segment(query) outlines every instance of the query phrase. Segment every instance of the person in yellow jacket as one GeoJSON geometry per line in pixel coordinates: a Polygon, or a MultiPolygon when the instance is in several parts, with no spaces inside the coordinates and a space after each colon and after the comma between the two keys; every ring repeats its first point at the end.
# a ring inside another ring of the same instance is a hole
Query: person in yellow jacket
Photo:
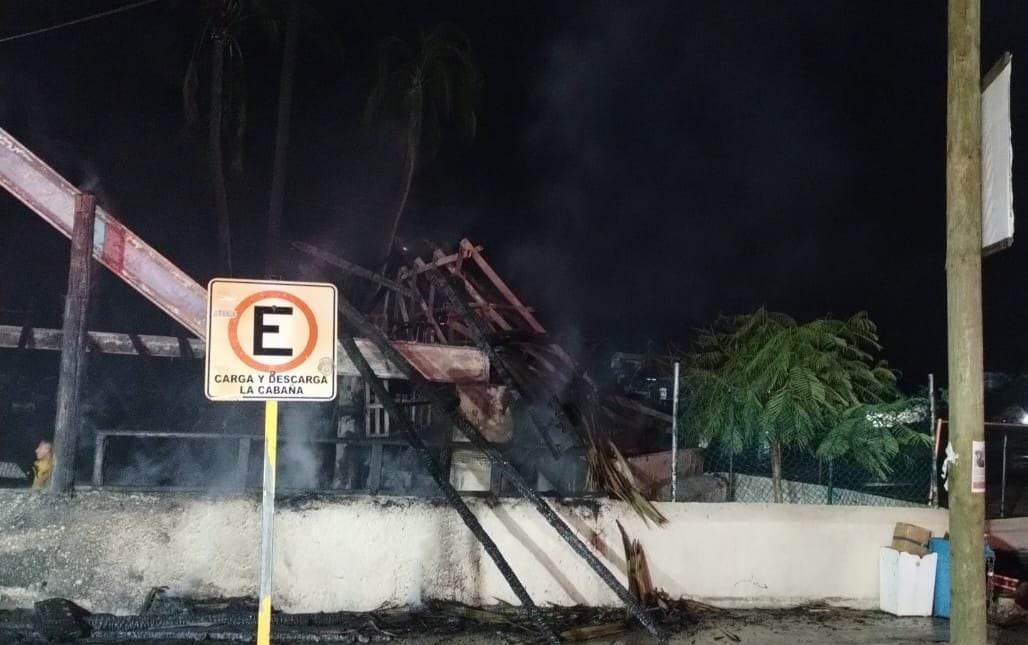
{"type": "Polygon", "coordinates": [[[42,489],[46,487],[50,480],[52,472],[53,464],[52,445],[50,441],[42,440],[35,449],[36,462],[35,460],[32,470],[32,489],[42,489]]]}

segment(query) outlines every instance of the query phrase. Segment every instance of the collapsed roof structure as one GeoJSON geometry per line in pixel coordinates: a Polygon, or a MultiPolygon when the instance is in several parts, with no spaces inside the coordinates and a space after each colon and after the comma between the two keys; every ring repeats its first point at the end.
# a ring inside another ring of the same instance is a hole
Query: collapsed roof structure
{"type": "Polygon", "coordinates": [[[485,258],[482,247],[463,238],[452,252],[428,241],[407,245],[423,249],[423,255],[410,253],[379,280],[338,255],[305,243],[292,243],[301,252],[356,279],[372,280],[372,288],[362,308],[368,321],[393,342],[400,340],[479,350],[489,363],[492,376],[490,383],[458,383],[461,406],[494,441],[516,444],[520,467],[538,471],[544,481],[558,489],[559,475],[573,468],[569,457],[584,454],[593,484],[631,503],[643,515],[660,523],[664,520],[639,491],[623,452],[639,453],[665,438],[672,417],[615,391],[605,393],[575,359],[552,339],[543,325],[485,258]]]}
{"type": "MultiPolygon", "coordinates": [[[[411,418],[388,388],[387,379],[407,379],[434,412],[447,420],[564,539],[630,608],[639,621],[657,636],[659,630],[638,599],[620,583],[511,462],[512,451],[503,446],[525,446],[510,439],[532,432],[554,467],[546,477],[552,485],[567,453],[584,449],[591,477],[604,489],[628,501],[643,517],[661,524],[666,518],[639,492],[626,461],[613,440],[618,429],[666,423],[667,417],[622,397],[604,395],[574,359],[548,337],[546,330],[482,256],[481,248],[464,239],[453,253],[429,244],[430,257],[412,257],[389,276],[375,274],[323,250],[297,244],[301,250],[375,286],[364,307],[356,307],[341,293],[340,377],[360,377],[417,454],[426,470],[510,583],[526,610],[552,642],[558,642],[502,555],[451,484],[411,418]]],[[[42,161],[7,132],[0,130],[0,185],[66,237],[82,240],[82,221],[88,220],[93,245],[82,248],[84,263],[91,256],[192,333],[197,339],[88,332],[88,346],[92,351],[190,357],[200,356],[206,329],[206,290],[42,161]]],[[[24,327],[0,327],[0,347],[80,350],[58,331],[24,327]]]]}

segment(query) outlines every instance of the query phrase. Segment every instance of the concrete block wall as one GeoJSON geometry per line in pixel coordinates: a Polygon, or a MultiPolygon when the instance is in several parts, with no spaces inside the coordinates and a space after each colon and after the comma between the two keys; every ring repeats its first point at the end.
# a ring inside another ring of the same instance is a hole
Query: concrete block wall
{"type": "MultiPolygon", "coordinates": [[[[66,596],[95,611],[135,613],[152,587],[167,586],[176,593],[215,596],[256,595],[259,516],[258,497],[88,491],[56,499],[22,490],[0,491],[0,607],[26,607],[39,598],[66,596]]],[[[897,520],[921,525],[940,535],[947,530],[948,515],[939,509],[729,504],[657,504],[671,521],[665,527],[646,526],[624,503],[607,500],[556,507],[617,575],[624,578],[624,558],[616,520],[644,546],[655,585],[672,594],[727,606],[775,607],[825,601],[846,607],[869,608],[877,606],[879,546],[887,545],[897,520]]],[[[372,609],[385,605],[417,604],[432,597],[476,604],[516,601],[502,577],[451,509],[439,502],[410,498],[309,498],[280,500],[276,517],[275,606],[293,612],[372,609]]],[[[527,503],[510,499],[494,505],[471,498],[471,506],[538,603],[615,605],[616,597],[527,503]]]]}

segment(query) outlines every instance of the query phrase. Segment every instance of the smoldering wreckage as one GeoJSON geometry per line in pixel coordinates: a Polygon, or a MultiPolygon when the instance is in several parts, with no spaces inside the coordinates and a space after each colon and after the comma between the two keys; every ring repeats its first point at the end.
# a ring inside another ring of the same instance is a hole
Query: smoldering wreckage
{"type": "MultiPolygon", "coordinates": [[[[629,462],[668,436],[672,415],[615,391],[606,391],[561,347],[552,340],[530,306],[524,304],[487,261],[481,247],[466,239],[450,250],[429,243],[379,274],[359,267],[325,249],[294,242],[295,251],[339,273],[340,361],[335,437],[310,440],[335,450],[330,489],[376,493],[391,474],[386,453],[404,445],[412,460],[392,459],[392,468],[403,473],[397,494],[417,492],[416,479],[431,481],[426,489],[450,504],[502,574],[521,606],[486,610],[432,601],[419,614],[404,610],[363,613],[275,614],[276,638],[331,642],[382,640],[414,630],[424,633],[475,624],[551,643],[616,633],[635,621],[657,638],[686,619],[687,605],[653,588],[642,549],[619,524],[629,585],[622,584],[539,492],[561,495],[614,496],[627,502],[647,523],[664,524],[668,519],[649,501],[666,488],[667,476],[629,462]],[[624,604],[628,612],[544,609],[537,606],[500,550],[461,495],[520,495],[624,604]],[[347,299],[349,293],[364,294],[359,306],[347,299]]],[[[7,133],[0,130],[0,184],[61,233],[74,240],[77,228],[91,223],[92,257],[199,338],[84,332],[83,355],[118,354],[194,361],[203,356],[206,291],[7,133]]],[[[255,611],[249,600],[177,598],[156,588],[137,617],[90,613],[67,598],[37,601],[34,612],[10,612],[0,622],[0,634],[30,638],[122,637],[250,639],[255,611]]],[[[120,439],[237,440],[239,448],[236,488],[248,486],[251,444],[261,442],[258,434],[97,431],[91,487],[99,490],[115,483],[105,478],[105,455],[120,439]]],[[[25,325],[0,327],[0,346],[25,351],[66,349],[61,331],[25,325]]]]}

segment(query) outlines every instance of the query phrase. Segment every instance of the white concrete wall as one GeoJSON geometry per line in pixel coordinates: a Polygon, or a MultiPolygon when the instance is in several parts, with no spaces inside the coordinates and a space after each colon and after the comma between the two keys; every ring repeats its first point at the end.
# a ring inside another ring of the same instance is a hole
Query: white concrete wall
{"type": "MultiPolygon", "coordinates": [[[[210,595],[255,595],[259,520],[257,498],[87,492],[59,500],[22,491],[0,491],[0,607],[25,606],[42,597],[65,596],[95,611],[135,612],[150,588],[165,584],[178,593],[210,595]]],[[[919,524],[940,535],[947,529],[947,512],[927,509],[735,504],[657,504],[671,521],[665,528],[648,527],[622,503],[606,501],[597,505],[559,506],[558,510],[622,579],[624,562],[617,520],[644,546],[655,585],[675,596],[686,596],[725,606],[782,606],[821,601],[861,608],[877,606],[878,548],[889,543],[895,521],[919,524]]],[[[281,502],[276,517],[275,603],[286,611],[364,610],[443,597],[476,605],[516,600],[503,579],[452,510],[435,502],[405,498],[339,498],[281,502]]],[[[495,506],[473,499],[468,501],[537,603],[614,605],[617,599],[527,503],[509,500],[495,506]]]]}

